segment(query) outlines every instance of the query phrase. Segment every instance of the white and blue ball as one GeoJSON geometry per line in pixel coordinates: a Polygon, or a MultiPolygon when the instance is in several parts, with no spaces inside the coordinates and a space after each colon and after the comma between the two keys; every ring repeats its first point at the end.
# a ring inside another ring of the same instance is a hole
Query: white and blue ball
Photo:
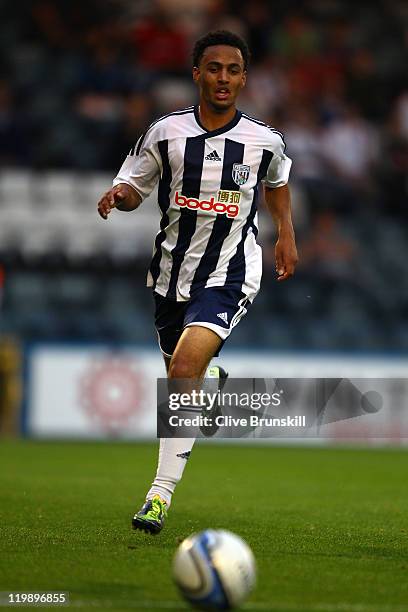
{"type": "Polygon", "coordinates": [[[191,535],[181,543],[174,557],[173,564],[173,577],[183,596],[193,605],[205,610],[230,610],[242,604],[254,586],[256,577],[256,566],[253,554],[247,543],[238,536],[228,531],[209,529],[199,533],[191,535]]]}

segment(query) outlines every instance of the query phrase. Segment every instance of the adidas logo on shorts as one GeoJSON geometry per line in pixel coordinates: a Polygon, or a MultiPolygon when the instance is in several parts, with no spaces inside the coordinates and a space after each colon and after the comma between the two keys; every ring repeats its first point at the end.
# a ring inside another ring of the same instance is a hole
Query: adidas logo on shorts
{"type": "Polygon", "coordinates": [[[216,161],[222,161],[216,150],[213,150],[212,152],[208,154],[205,158],[205,160],[216,161]]]}
{"type": "Polygon", "coordinates": [[[217,316],[218,317],[226,324],[228,325],[228,317],[227,312],[221,312],[223,313],[218,313],[217,316]]]}

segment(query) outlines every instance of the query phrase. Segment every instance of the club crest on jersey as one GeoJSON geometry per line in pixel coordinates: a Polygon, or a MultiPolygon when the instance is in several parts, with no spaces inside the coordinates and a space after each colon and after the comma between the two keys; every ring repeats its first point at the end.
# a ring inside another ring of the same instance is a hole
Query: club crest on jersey
{"type": "Polygon", "coordinates": [[[235,183],[240,186],[246,183],[249,177],[250,170],[250,166],[242,164],[234,163],[232,171],[232,177],[235,183]]]}

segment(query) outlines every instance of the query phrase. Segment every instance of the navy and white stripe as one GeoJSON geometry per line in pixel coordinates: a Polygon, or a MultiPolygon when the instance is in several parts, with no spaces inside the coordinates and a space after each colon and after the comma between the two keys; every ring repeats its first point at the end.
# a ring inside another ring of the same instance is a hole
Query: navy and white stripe
{"type": "MultiPolygon", "coordinates": [[[[175,300],[177,296],[176,289],[178,283],[181,266],[185,258],[185,255],[196,229],[197,217],[197,212],[184,207],[180,212],[177,243],[171,252],[172,262],[171,276],[166,296],[175,300]]],[[[186,139],[184,154],[184,168],[182,186],[181,190],[183,194],[187,194],[192,198],[199,198],[200,192],[203,160],[205,148],[205,140],[200,136],[186,139]]]]}
{"type": "Polygon", "coordinates": [[[114,185],[124,182],[133,186],[144,199],[159,182],[158,203],[162,217],[159,231],[155,240],[153,257],[148,276],[148,284],[160,295],[179,301],[187,300],[204,287],[227,286],[239,290],[252,301],[259,289],[262,268],[260,247],[256,242],[257,232],[257,204],[260,181],[271,187],[279,187],[287,182],[291,162],[284,152],[285,146],[281,133],[260,121],[238,111],[230,123],[216,130],[209,131],[201,124],[198,107],[191,107],[162,117],[152,124],[140,138],[128,156],[114,181],[114,185]],[[243,166],[245,180],[241,185],[234,181],[234,163],[243,166]],[[223,198],[240,198],[239,203],[223,202],[223,198]],[[217,211],[211,209],[211,202],[222,202],[217,211]],[[228,214],[220,213],[229,205],[228,214]]]}
{"type": "MultiPolygon", "coordinates": [[[[195,291],[205,286],[211,273],[216,270],[221,250],[225,240],[229,234],[234,220],[223,215],[218,215],[213,223],[210,236],[206,247],[197,267],[191,284],[190,295],[195,291]]],[[[228,190],[235,191],[240,190],[240,186],[238,186],[233,182],[232,173],[234,163],[242,163],[245,146],[242,144],[226,138],[225,141],[223,166],[220,187],[221,190],[228,190]]]]}
{"type": "Polygon", "coordinates": [[[162,253],[161,249],[161,245],[166,236],[166,229],[169,223],[169,218],[167,212],[170,205],[170,188],[172,177],[172,173],[168,155],[168,140],[164,140],[157,144],[161,156],[162,164],[162,175],[159,182],[158,193],[158,200],[162,216],[160,226],[160,230],[155,239],[155,252],[150,267],[150,271],[152,282],[156,282],[160,272],[160,262],[162,253]]]}

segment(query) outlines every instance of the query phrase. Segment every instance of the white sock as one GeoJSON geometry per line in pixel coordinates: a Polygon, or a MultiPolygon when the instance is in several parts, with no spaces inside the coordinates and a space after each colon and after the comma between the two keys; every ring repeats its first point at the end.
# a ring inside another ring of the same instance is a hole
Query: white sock
{"type": "MultiPolygon", "coordinates": [[[[159,495],[170,507],[172,496],[176,486],[181,479],[186,464],[189,457],[196,438],[161,438],[160,443],[157,473],[150,489],[147,494],[146,499],[152,499],[155,495],[159,495]]],[[[211,378],[215,377],[208,366],[205,377],[211,378]]]]}
{"type": "Polygon", "coordinates": [[[156,476],[148,493],[146,498],[150,499],[158,495],[170,506],[173,493],[177,484],[181,478],[187,461],[196,438],[161,438],[160,443],[158,465],[156,476]]]}

